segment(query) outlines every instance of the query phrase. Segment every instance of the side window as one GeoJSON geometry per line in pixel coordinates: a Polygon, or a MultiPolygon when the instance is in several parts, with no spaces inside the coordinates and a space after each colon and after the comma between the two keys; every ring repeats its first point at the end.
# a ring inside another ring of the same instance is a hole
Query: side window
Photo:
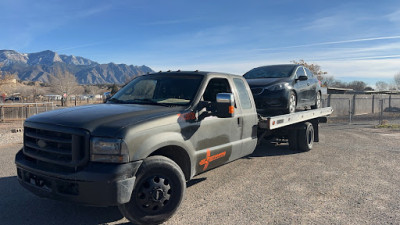
{"type": "Polygon", "coordinates": [[[244,109],[248,109],[252,108],[250,97],[249,98],[248,92],[244,83],[242,79],[234,78],[233,80],[238,92],[241,105],[242,108],[244,109]]]}
{"type": "Polygon", "coordinates": [[[304,71],[303,67],[298,67],[297,71],[296,72],[297,77],[302,76],[306,76],[305,72],[304,71]]]}
{"type": "Polygon", "coordinates": [[[307,68],[305,68],[305,70],[307,74],[308,77],[311,78],[313,77],[313,73],[307,68]]]}
{"type": "Polygon", "coordinates": [[[211,80],[210,80],[203,95],[204,102],[205,101],[217,102],[216,101],[216,95],[219,93],[232,93],[231,90],[228,80],[221,78],[215,78],[211,80]]]}

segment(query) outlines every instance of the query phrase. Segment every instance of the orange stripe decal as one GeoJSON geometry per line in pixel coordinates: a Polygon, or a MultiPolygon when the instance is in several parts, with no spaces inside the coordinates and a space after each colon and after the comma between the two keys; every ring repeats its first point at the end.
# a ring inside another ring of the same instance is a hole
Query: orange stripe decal
{"type": "Polygon", "coordinates": [[[220,158],[221,158],[225,157],[226,153],[226,151],[223,152],[215,155],[211,156],[211,153],[209,149],[207,149],[206,158],[201,160],[199,163],[200,167],[201,166],[205,165],[204,166],[203,170],[204,172],[207,168],[210,162],[211,162],[220,158]]]}

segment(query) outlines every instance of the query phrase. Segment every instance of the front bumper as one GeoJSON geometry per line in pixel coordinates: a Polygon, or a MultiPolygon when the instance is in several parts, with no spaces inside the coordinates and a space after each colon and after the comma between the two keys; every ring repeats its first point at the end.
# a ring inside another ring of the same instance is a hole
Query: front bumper
{"type": "Polygon", "coordinates": [[[136,173],[142,161],[138,161],[124,164],[100,163],[90,163],[82,169],[76,172],[53,172],[47,169],[45,170],[34,163],[26,159],[23,154],[22,149],[16,154],[15,162],[17,167],[18,179],[21,185],[38,196],[63,201],[70,201],[93,206],[113,206],[129,202],[134,186],[136,177],[136,173]]]}
{"type": "Polygon", "coordinates": [[[289,91],[284,89],[285,90],[273,91],[265,91],[262,93],[258,95],[253,95],[256,105],[257,111],[263,112],[281,110],[286,110],[288,107],[288,101],[289,91]]]}

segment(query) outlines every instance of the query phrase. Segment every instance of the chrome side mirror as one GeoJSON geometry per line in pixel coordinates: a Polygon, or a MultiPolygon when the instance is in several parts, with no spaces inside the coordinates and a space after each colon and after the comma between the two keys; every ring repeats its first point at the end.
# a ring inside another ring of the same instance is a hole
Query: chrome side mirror
{"type": "Polygon", "coordinates": [[[229,118],[234,117],[234,109],[235,102],[234,97],[232,93],[218,93],[216,97],[216,111],[215,113],[217,117],[222,118],[229,118]]]}

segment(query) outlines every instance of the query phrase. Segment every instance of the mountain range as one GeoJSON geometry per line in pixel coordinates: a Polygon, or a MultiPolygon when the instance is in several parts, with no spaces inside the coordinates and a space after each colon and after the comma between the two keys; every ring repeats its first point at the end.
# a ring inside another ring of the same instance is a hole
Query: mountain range
{"type": "Polygon", "coordinates": [[[74,74],[79,84],[100,84],[111,83],[122,84],[134,77],[148,73],[154,72],[151,68],[144,65],[140,66],[110,63],[106,64],[100,64],[94,61],[79,56],[67,55],[59,55],[58,53],[48,50],[35,53],[20,53],[13,50],[0,50],[0,70],[8,72],[16,75],[18,79],[29,81],[38,81],[48,83],[51,76],[61,73],[68,73],[74,74]]]}

